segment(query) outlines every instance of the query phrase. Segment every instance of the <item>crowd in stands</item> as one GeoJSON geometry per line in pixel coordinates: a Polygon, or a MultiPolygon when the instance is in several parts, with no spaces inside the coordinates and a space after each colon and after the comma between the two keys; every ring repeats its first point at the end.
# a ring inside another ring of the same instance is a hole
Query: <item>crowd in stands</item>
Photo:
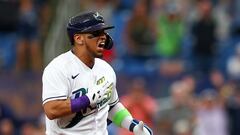
{"type": "MultiPolygon", "coordinates": [[[[113,0],[79,0],[81,5],[77,5],[81,11],[97,10],[106,18],[106,22],[115,26],[115,30],[109,31],[114,40],[114,49],[105,52],[104,58],[115,68],[118,78],[118,91],[122,101],[136,118],[142,119],[153,128],[155,134],[168,135],[240,135],[240,121],[240,15],[240,0],[113,0]]],[[[7,135],[21,134],[25,135],[44,134],[44,124],[41,99],[41,75],[43,67],[43,46],[43,42],[47,35],[47,31],[51,20],[51,15],[58,1],[32,0],[0,0],[0,12],[5,14],[0,14],[0,129],[0,134],[7,135]]],[[[109,135],[128,134],[112,125],[109,128],[109,135]]]]}

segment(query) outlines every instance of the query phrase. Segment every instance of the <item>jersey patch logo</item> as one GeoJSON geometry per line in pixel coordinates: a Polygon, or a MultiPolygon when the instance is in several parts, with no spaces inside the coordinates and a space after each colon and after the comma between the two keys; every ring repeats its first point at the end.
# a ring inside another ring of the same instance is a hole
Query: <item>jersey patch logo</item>
{"type": "Polygon", "coordinates": [[[73,78],[71,79],[74,79],[80,74],[78,73],[77,75],[73,76],[74,75],[70,76],[73,78]]]}
{"type": "Polygon", "coordinates": [[[101,78],[97,80],[97,85],[100,85],[101,84],[106,80],[104,76],[102,77],[101,78]]]}

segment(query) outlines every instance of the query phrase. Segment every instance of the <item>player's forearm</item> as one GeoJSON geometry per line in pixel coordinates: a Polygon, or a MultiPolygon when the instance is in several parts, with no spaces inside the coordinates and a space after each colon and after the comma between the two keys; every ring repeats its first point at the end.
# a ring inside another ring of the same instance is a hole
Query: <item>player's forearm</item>
{"type": "Polygon", "coordinates": [[[115,124],[120,127],[122,127],[128,129],[131,123],[131,122],[133,119],[131,115],[125,107],[119,102],[120,103],[118,103],[113,107],[109,113],[109,114],[108,118],[115,124]]]}
{"type": "Polygon", "coordinates": [[[50,120],[54,119],[68,115],[72,114],[73,113],[81,111],[82,109],[86,109],[90,104],[90,102],[89,97],[88,97],[85,95],[78,98],[73,99],[59,100],[50,101],[46,103],[43,105],[44,109],[45,112],[47,116],[50,120]]]}
{"type": "Polygon", "coordinates": [[[43,106],[46,116],[51,120],[61,117],[72,114],[71,108],[71,104],[70,99],[65,99],[67,100],[58,100],[50,101],[44,104],[43,106]]]}
{"type": "Polygon", "coordinates": [[[120,103],[118,103],[113,107],[109,113],[109,114],[108,118],[115,124],[120,127],[124,128],[132,132],[133,132],[133,128],[139,123],[136,123],[136,121],[124,106],[119,102],[120,103]]]}

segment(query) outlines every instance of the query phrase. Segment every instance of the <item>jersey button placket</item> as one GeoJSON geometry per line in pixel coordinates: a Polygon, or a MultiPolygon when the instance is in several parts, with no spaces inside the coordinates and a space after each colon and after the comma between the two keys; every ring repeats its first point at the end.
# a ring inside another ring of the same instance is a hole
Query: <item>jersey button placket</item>
{"type": "MultiPolygon", "coordinates": [[[[96,135],[96,134],[98,131],[98,125],[97,127],[98,123],[97,118],[96,116],[98,112],[98,108],[97,107],[95,113],[92,114],[94,118],[94,131],[95,135],[96,135]]],[[[92,70],[91,71],[92,81],[93,79],[91,86],[96,85],[97,76],[94,74],[92,70]]]]}

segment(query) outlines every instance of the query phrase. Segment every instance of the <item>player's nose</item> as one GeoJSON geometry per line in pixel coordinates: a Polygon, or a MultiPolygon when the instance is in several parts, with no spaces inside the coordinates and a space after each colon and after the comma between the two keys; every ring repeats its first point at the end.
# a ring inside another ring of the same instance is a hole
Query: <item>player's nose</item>
{"type": "Polygon", "coordinates": [[[104,33],[103,32],[100,36],[101,41],[102,40],[106,40],[106,34],[104,33]]]}

